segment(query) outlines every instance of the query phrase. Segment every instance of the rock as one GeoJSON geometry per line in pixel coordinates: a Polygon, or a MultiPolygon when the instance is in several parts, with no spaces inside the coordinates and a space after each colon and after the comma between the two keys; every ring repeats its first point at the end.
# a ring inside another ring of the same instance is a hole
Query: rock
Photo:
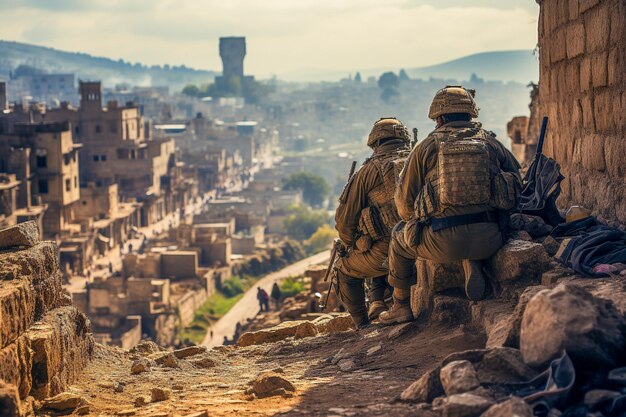
{"type": "Polygon", "coordinates": [[[484,398],[489,400],[491,401],[495,400],[493,392],[488,389],[484,387],[480,386],[479,387],[466,393],[470,394],[484,398]]]}
{"type": "Polygon", "coordinates": [[[171,368],[179,368],[178,362],[176,358],[173,353],[169,352],[160,352],[148,355],[147,358],[154,361],[156,364],[171,368]]]}
{"type": "Polygon", "coordinates": [[[292,383],[282,376],[276,373],[270,372],[264,372],[259,374],[255,380],[251,382],[251,392],[260,398],[277,395],[282,395],[281,389],[285,391],[293,392],[297,391],[295,387],[292,383]]]}
{"type": "Polygon", "coordinates": [[[486,412],[481,415],[481,417],[533,417],[533,413],[531,407],[521,399],[517,397],[513,397],[501,403],[491,406],[486,412]]]}
{"type": "Polygon", "coordinates": [[[132,409],[125,409],[127,410],[122,410],[117,412],[116,415],[121,416],[131,416],[135,415],[136,411],[132,409]]]}
{"type": "Polygon", "coordinates": [[[151,401],[154,402],[158,402],[168,400],[171,396],[171,390],[166,388],[153,387],[151,390],[151,401]]]}
{"type": "Polygon", "coordinates": [[[460,394],[456,394],[448,397],[443,407],[442,417],[477,417],[479,416],[493,405],[493,401],[487,399],[479,396],[467,393],[460,394]]]}
{"type": "Polygon", "coordinates": [[[26,221],[28,222],[19,223],[13,226],[0,230],[0,248],[19,247],[17,246],[33,247],[39,240],[39,230],[35,221],[26,221]]]}
{"type": "Polygon", "coordinates": [[[435,398],[444,394],[444,390],[439,377],[441,368],[438,367],[426,373],[402,392],[399,398],[403,401],[412,402],[432,402],[435,398]]]}
{"type": "Polygon", "coordinates": [[[114,392],[118,393],[122,393],[124,390],[124,386],[122,384],[118,383],[114,388],[114,392]]]}
{"type": "Polygon", "coordinates": [[[533,286],[526,288],[520,297],[516,306],[508,321],[506,328],[503,346],[519,349],[520,343],[520,335],[523,316],[529,301],[533,297],[538,293],[547,288],[543,286],[533,286]]]}
{"type": "Polygon", "coordinates": [[[354,324],[349,314],[344,314],[332,318],[328,320],[317,325],[320,333],[329,334],[337,333],[355,329],[354,324]]]}
{"type": "Polygon", "coordinates": [[[91,410],[89,405],[82,405],[75,409],[74,413],[77,415],[87,415],[89,414],[91,410]]]}
{"type": "Polygon", "coordinates": [[[212,359],[208,357],[204,357],[194,358],[188,361],[192,364],[192,365],[198,368],[206,369],[215,367],[216,366],[216,362],[212,359]]]}
{"type": "Polygon", "coordinates": [[[299,326],[297,327],[296,332],[294,336],[297,339],[299,339],[307,337],[313,337],[318,335],[318,330],[315,324],[312,323],[308,321],[306,321],[299,326]]]}
{"type": "Polygon", "coordinates": [[[347,358],[343,359],[341,359],[337,364],[337,365],[342,372],[349,372],[354,370],[358,367],[356,363],[353,359],[347,358]]]}
{"type": "Polygon", "coordinates": [[[412,322],[408,322],[410,323],[399,324],[401,325],[394,326],[391,330],[387,335],[387,340],[392,340],[398,338],[406,333],[412,328],[413,328],[414,323],[412,322]]]}
{"type": "Polygon", "coordinates": [[[479,387],[480,385],[476,372],[471,362],[465,360],[460,361],[454,361],[442,367],[440,374],[440,379],[446,395],[458,394],[470,391],[479,387]]]}
{"type": "Polygon", "coordinates": [[[138,374],[149,371],[155,362],[147,358],[142,358],[133,362],[131,366],[131,374],[135,375],[138,374]]]}
{"type": "Polygon", "coordinates": [[[207,352],[207,348],[204,346],[200,346],[194,345],[196,346],[191,346],[176,350],[175,349],[173,353],[174,355],[177,359],[183,359],[188,357],[193,356],[207,352]]]}
{"type": "Polygon", "coordinates": [[[172,384],[172,390],[177,391],[183,391],[184,389],[183,385],[178,384],[174,384],[173,386],[172,384]]]}
{"type": "Polygon", "coordinates": [[[351,355],[343,348],[340,348],[338,352],[332,357],[331,362],[331,364],[335,365],[341,360],[351,355]]]}
{"type": "Polygon", "coordinates": [[[478,379],[481,384],[496,385],[508,385],[527,381],[533,379],[537,373],[525,364],[520,351],[516,349],[508,348],[496,348],[488,350],[480,361],[474,364],[478,379]]]}
{"type": "Polygon", "coordinates": [[[471,303],[467,298],[442,295],[435,295],[432,302],[432,311],[430,321],[433,322],[449,324],[460,324],[467,323],[471,317],[470,306],[471,308],[471,303]]]}
{"type": "Polygon", "coordinates": [[[532,236],[527,231],[523,230],[519,230],[511,234],[510,239],[514,240],[531,241],[533,240],[532,236]]]}
{"type": "Polygon", "coordinates": [[[4,417],[22,417],[22,408],[19,394],[18,390],[16,386],[11,384],[6,384],[0,381],[0,414],[4,417]]]}
{"type": "Polygon", "coordinates": [[[550,287],[557,283],[557,281],[567,275],[565,271],[561,269],[552,270],[545,272],[541,276],[541,284],[545,286],[550,287]]]}
{"type": "Polygon", "coordinates": [[[184,417],[208,417],[208,413],[205,409],[204,411],[197,412],[185,415],[184,417]]]}
{"type": "Polygon", "coordinates": [[[142,341],[134,347],[129,350],[129,353],[134,354],[139,354],[145,356],[157,353],[163,350],[155,343],[151,341],[142,341]]]}
{"type": "Polygon", "coordinates": [[[312,322],[302,320],[283,322],[277,326],[253,332],[244,333],[237,342],[237,345],[242,347],[276,342],[291,337],[306,337],[312,335],[317,335],[317,328],[312,322]]]}
{"type": "Polygon", "coordinates": [[[626,324],[624,316],[619,312],[611,301],[593,297],[589,292],[577,286],[561,284],[554,289],[541,291],[530,300],[523,316],[521,332],[521,352],[526,364],[535,368],[544,368],[565,349],[575,364],[586,369],[602,366],[614,366],[623,353],[626,324]]]}
{"type": "Polygon", "coordinates": [[[372,347],[367,350],[366,355],[369,356],[373,355],[383,349],[381,345],[377,345],[372,347]]]}
{"type": "Polygon", "coordinates": [[[76,409],[83,401],[83,399],[80,395],[68,392],[63,392],[52,397],[44,400],[42,404],[44,408],[56,411],[67,411],[76,409]]]}
{"type": "Polygon", "coordinates": [[[600,389],[595,389],[587,392],[584,397],[584,404],[592,410],[594,406],[602,401],[620,396],[620,392],[600,389]]]}
{"type": "Polygon", "coordinates": [[[541,274],[549,268],[549,258],[544,248],[541,244],[519,240],[511,240],[506,243],[488,262],[494,277],[501,283],[511,283],[520,279],[538,280],[541,274]]]}
{"type": "Polygon", "coordinates": [[[560,243],[555,239],[551,236],[548,236],[543,240],[542,244],[545,249],[547,254],[551,257],[554,257],[555,255],[558,251],[560,247],[560,243]]]}
{"type": "Polygon", "coordinates": [[[141,407],[147,404],[145,397],[138,397],[134,399],[134,406],[137,407],[141,407]]]}

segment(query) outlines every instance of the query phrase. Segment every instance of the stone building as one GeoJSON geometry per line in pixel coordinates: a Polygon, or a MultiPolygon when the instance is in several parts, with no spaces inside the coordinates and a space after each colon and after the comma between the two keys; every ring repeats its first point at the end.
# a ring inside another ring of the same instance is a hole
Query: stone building
{"type": "Polygon", "coordinates": [[[32,185],[32,193],[48,206],[43,226],[44,233],[49,237],[69,230],[74,219],[73,206],[80,196],[78,151],[81,146],[73,141],[72,133],[68,123],[63,123],[15,124],[12,134],[0,134],[0,171],[9,171],[18,174],[27,171],[33,174],[32,185]],[[29,159],[18,160],[19,156],[24,154],[24,149],[29,149],[29,159]],[[28,168],[24,167],[28,163],[28,168]]]}
{"type": "Polygon", "coordinates": [[[626,225],[626,166],[623,161],[626,154],[626,59],[626,3],[622,0],[597,0],[577,1],[537,0],[540,5],[539,28],[540,75],[537,110],[531,113],[530,123],[538,124],[544,115],[550,117],[544,152],[558,161],[565,176],[561,205],[578,204],[590,209],[603,219],[626,225]]]}

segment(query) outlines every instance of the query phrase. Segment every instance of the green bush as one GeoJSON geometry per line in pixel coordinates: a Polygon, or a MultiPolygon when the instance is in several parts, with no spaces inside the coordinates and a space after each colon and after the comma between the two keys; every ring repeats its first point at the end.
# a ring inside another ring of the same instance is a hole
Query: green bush
{"type": "Polygon", "coordinates": [[[330,249],[333,241],[337,236],[337,231],[327,224],[323,224],[325,225],[320,226],[311,237],[304,242],[307,254],[314,254],[325,250],[330,249]]]}
{"type": "Polygon", "coordinates": [[[245,291],[244,283],[242,281],[238,276],[233,276],[224,281],[222,284],[221,292],[228,298],[244,293],[245,291]]]}
{"type": "Polygon", "coordinates": [[[287,277],[281,282],[280,287],[283,299],[293,296],[304,291],[305,289],[305,285],[301,277],[287,277]]]}
{"type": "Polygon", "coordinates": [[[293,206],[289,208],[289,213],[284,222],[284,226],[288,235],[295,239],[305,240],[311,237],[318,229],[329,221],[329,216],[327,212],[323,210],[313,210],[308,206],[302,205],[300,206],[293,206]]]}

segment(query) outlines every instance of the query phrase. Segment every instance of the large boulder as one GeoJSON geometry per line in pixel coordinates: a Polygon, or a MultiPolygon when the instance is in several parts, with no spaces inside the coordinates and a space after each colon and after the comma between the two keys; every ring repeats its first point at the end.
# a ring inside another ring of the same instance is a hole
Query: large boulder
{"type": "Polygon", "coordinates": [[[443,410],[442,417],[478,417],[493,405],[493,401],[482,396],[469,393],[465,393],[461,394],[456,394],[447,398],[443,406],[443,410]]]}
{"type": "Polygon", "coordinates": [[[23,414],[22,410],[22,406],[18,390],[16,386],[11,384],[7,384],[1,381],[0,382],[0,416],[7,417],[21,417],[23,414]]]}
{"type": "Polygon", "coordinates": [[[237,345],[242,347],[276,342],[291,337],[303,338],[304,337],[314,336],[318,334],[318,330],[315,324],[309,321],[301,320],[292,321],[284,322],[277,326],[252,332],[245,333],[237,340],[237,345]]]}
{"type": "Polygon", "coordinates": [[[444,395],[444,389],[441,383],[440,376],[441,367],[436,367],[436,368],[423,374],[421,378],[414,382],[401,393],[400,398],[402,401],[413,402],[431,402],[436,398],[444,395]]]}
{"type": "Polygon", "coordinates": [[[39,230],[35,221],[22,222],[11,227],[0,230],[0,248],[19,247],[19,246],[30,247],[35,245],[39,240],[39,230]]]}
{"type": "Polygon", "coordinates": [[[250,391],[260,398],[269,396],[280,395],[286,391],[295,392],[296,388],[291,382],[276,372],[264,372],[259,374],[255,380],[250,383],[251,387],[250,391]]]}
{"type": "Polygon", "coordinates": [[[531,407],[521,399],[517,397],[513,397],[505,401],[491,406],[486,412],[481,415],[481,417],[533,417],[533,413],[531,407]]]}
{"type": "Polygon", "coordinates": [[[585,368],[591,368],[599,366],[614,366],[624,352],[626,323],[623,315],[619,312],[611,301],[595,297],[581,287],[561,284],[552,290],[544,290],[535,295],[529,302],[524,313],[522,322],[520,347],[525,362],[532,367],[546,367],[552,359],[559,356],[561,350],[566,350],[576,365],[585,368]]]}
{"type": "Polygon", "coordinates": [[[543,245],[537,243],[520,240],[510,240],[490,259],[488,263],[493,275],[495,279],[504,284],[508,284],[521,279],[538,280],[543,272],[549,268],[549,258],[543,245]]]}
{"type": "Polygon", "coordinates": [[[440,372],[440,379],[446,395],[450,395],[463,393],[471,391],[479,387],[480,385],[476,372],[472,363],[466,360],[459,361],[454,361],[444,366],[440,372]]]}
{"type": "Polygon", "coordinates": [[[547,288],[543,286],[533,286],[526,288],[519,298],[518,302],[513,312],[508,319],[506,325],[505,329],[501,337],[502,342],[501,346],[509,347],[518,349],[520,345],[520,335],[523,316],[529,301],[537,294],[547,288]]]}

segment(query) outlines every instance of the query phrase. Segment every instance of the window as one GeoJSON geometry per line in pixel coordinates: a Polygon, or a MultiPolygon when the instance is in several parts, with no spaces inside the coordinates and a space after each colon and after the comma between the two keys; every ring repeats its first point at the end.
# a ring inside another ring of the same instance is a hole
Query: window
{"type": "Polygon", "coordinates": [[[36,163],[38,168],[47,168],[47,156],[36,156],[36,163]]]}
{"type": "Polygon", "coordinates": [[[78,181],[77,176],[74,176],[74,187],[77,188],[78,188],[78,181]]]}
{"type": "Polygon", "coordinates": [[[95,131],[96,133],[100,133],[101,132],[101,128],[100,125],[96,125],[95,127],[95,131]]]}
{"type": "Polygon", "coordinates": [[[99,156],[97,155],[93,155],[93,160],[94,162],[98,162],[99,160],[99,156]]]}
{"type": "Polygon", "coordinates": [[[66,179],[65,182],[65,188],[67,192],[71,191],[71,183],[70,179],[66,179]]]}
{"type": "Polygon", "coordinates": [[[39,180],[38,183],[38,190],[39,194],[48,194],[48,181],[46,180],[39,180]]]}
{"type": "Polygon", "coordinates": [[[106,161],[107,157],[106,155],[101,155],[100,158],[101,161],[106,161]]]}
{"type": "Polygon", "coordinates": [[[75,126],[74,130],[76,135],[79,135],[80,133],[80,128],[79,126],[75,126]]]}
{"type": "Polygon", "coordinates": [[[67,154],[64,154],[64,163],[65,165],[69,165],[69,164],[71,160],[71,156],[68,152],[67,154]]]}

